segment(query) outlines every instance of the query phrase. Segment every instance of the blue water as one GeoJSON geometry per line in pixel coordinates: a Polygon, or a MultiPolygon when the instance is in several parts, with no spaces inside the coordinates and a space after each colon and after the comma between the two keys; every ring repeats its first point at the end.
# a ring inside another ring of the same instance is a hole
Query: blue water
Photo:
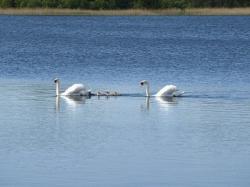
{"type": "Polygon", "coordinates": [[[0,16],[0,159],[0,186],[42,186],[120,186],[124,187],[153,186],[250,186],[250,166],[249,161],[250,145],[250,17],[245,16],[207,17],[164,17],[126,17],[30,16],[0,16]],[[73,83],[83,83],[94,91],[101,89],[115,90],[125,95],[120,97],[62,98],[55,98],[55,86],[52,80],[56,77],[60,77],[63,90],[73,83]],[[184,97],[169,99],[143,97],[145,91],[139,85],[139,81],[145,79],[150,81],[152,91],[155,92],[166,84],[174,84],[186,93],[184,97]]]}

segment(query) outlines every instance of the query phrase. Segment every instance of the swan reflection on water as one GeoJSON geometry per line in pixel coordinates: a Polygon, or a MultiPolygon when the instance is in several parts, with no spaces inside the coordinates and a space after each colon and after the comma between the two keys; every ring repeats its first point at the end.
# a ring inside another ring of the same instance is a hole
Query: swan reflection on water
{"type": "MultiPolygon", "coordinates": [[[[91,98],[91,96],[77,96],[69,95],[65,96],[61,95],[62,96],[56,96],[56,111],[59,111],[60,109],[61,104],[62,100],[68,107],[72,108],[76,108],[76,107],[86,103],[86,100],[91,98]]],[[[117,98],[117,96],[109,95],[103,95],[99,96],[96,96],[98,100],[105,99],[105,100],[109,100],[111,98],[117,98]]]]}
{"type": "Polygon", "coordinates": [[[59,111],[60,110],[61,102],[61,98],[70,108],[74,108],[78,106],[79,105],[85,104],[86,103],[86,99],[87,99],[91,98],[87,96],[56,96],[56,111],[59,111]]]}
{"type": "MultiPolygon", "coordinates": [[[[159,106],[159,108],[168,110],[169,108],[178,104],[179,97],[146,97],[146,99],[145,104],[141,105],[141,109],[144,110],[149,110],[150,108],[151,103],[150,100],[156,101],[156,102],[159,106]]],[[[89,96],[56,96],[56,111],[60,111],[61,105],[61,100],[63,100],[69,108],[76,108],[76,107],[86,103],[86,100],[92,98],[89,96]]],[[[107,97],[104,97],[105,99],[109,99],[108,95],[107,97]]],[[[98,99],[99,101],[102,97],[98,97],[98,99]]]]}
{"type": "Polygon", "coordinates": [[[178,104],[178,102],[179,96],[178,98],[176,97],[156,97],[150,98],[152,97],[146,97],[145,105],[143,105],[141,106],[142,110],[149,110],[150,108],[150,103],[151,105],[150,99],[153,99],[157,101],[157,103],[160,107],[161,108],[165,109],[169,109],[169,108],[178,104]]]}

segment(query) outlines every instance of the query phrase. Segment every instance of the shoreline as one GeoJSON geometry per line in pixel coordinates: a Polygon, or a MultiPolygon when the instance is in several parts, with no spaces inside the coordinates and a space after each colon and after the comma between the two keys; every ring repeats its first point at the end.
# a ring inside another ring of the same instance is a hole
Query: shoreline
{"type": "Polygon", "coordinates": [[[250,16],[250,7],[246,8],[189,8],[184,10],[176,9],[138,9],[116,10],[96,10],[74,9],[64,9],[54,8],[56,9],[50,8],[0,8],[0,15],[32,15],[37,16],[41,15],[48,16],[245,16],[250,16]]]}

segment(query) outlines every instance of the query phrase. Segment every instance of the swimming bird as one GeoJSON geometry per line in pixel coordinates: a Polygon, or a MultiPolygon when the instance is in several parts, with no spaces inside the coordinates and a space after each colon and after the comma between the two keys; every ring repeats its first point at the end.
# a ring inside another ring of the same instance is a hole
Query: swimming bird
{"type": "Polygon", "coordinates": [[[154,95],[151,95],[150,90],[150,86],[148,81],[144,80],[140,81],[140,83],[141,86],[146,86],[146,96],[148,97],[152,96],[159,97],[175,97],[180,96],[185,93],[183,92],[179,92],[179,91],[175,85],[167,85],[165,86],[161,89],[154,95]]]}
{"type": "Polygon", "coordinates": [[[64,92],[60,93],[60,81],[57,77],[54,81],[56,85],[56,95],[58,96],[62,95],[63,96],[89,96],[91,95],[91,91],[86,88],[83,84],[74,84],[65,90],[64,92]]]}
{"type": "Polygon", "coordinates": [[[115,91],[99,91],[95,94],[93,95],[100,96],[121,96],[121,94],[115,91]]]}

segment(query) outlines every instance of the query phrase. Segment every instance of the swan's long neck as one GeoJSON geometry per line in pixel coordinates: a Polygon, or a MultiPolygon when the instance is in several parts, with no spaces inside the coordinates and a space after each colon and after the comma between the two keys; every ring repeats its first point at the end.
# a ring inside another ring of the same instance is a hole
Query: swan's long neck
{"type": "Polygon", "coordinates": [[[150,87],[148,82],[146,85],[146,97],[150,97],[150,87]]]}
{"type": "Polygon", "coordinates": [[[59,79],[56,83],[56,95],[59,96],[60,94],[60,83],[59,79]]]}

